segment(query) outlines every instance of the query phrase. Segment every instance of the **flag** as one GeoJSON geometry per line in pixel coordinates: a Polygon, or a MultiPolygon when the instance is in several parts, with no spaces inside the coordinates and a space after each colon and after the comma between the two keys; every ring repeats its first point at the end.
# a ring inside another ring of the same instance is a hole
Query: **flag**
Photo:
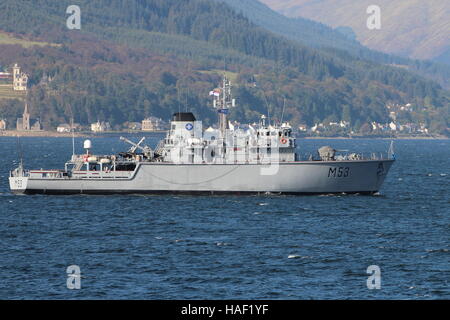
{"type": "Polygon", "coordinates": [[[214,89],[214,90],[209,92],[209,95],[212,96],[212,95],[218,97],[220,96],[220,89],[216,89],[218,88],[214,89]]]}

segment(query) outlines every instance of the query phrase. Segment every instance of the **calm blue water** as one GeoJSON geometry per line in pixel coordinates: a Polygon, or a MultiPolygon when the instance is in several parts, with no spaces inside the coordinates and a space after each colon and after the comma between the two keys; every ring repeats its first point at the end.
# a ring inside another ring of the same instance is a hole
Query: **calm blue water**
{"type": "MultiPolygon", "coordinates": [[[[0,299],[129,299],[354,299],[450,299],[450,141],[396,141],[396,160],[379,196],[102,196],[15,196],[9,193],[7,179],[9,170],[17,159],[17,138],[0,137],[1,162],[0,173],[0,299]],[[66,286],[66,267],[74,264],[80,267],[82,275],[81,290],[69,290],[66,286]],[[381,269],[381,290],[369,290],[366,285],[368,265],[378,265],[381,269]]],[[[70,138],[22,138],[25,164],[30,168],[60,168],[70,156],[72,146],[70,138]]],[[[299,140],[303,153],[324,145],[361,151],[386,151],[389,145],[387,140],[299,140]]],[[[127,147],[115,137],[92,138],[95,151],[103,153],[123,151],[127,147]]],[[[77,139],[78,152],[83,139],[77,139]]],[[[150,139],[155,145],[157,136],[150,139]]]]}

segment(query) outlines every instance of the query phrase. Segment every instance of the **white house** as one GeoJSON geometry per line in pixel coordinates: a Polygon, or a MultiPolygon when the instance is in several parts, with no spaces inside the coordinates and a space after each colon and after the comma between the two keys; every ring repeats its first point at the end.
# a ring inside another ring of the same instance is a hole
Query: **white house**
{"type": "Polygon", "coordinates": [[[61,133],[70,132],[71,132],[71,126],[69,124],[63,123],[65,124],[60,124],[57,128],[57,132],[61,133]]]}
{"type": "Polygon", "coordinates": [[[390,122],[389,126],[392,131],[397,131],[397,126],[394,122],[390,122]]]}
{"type": "Polygon", "coordinates": [[[96,132],[100,132],[109,131],[111,128],[109,122],[102,122],[98,121],[95,123],[91,124],[91,131],[96,132]]]}
{"type": "Polygon", "coordinates": [[[162,119],[154,117],[150,117],[143,120],[141,125],[142,131],[160,131],[165,129],[166,125],[164,121],[162,119]]]}

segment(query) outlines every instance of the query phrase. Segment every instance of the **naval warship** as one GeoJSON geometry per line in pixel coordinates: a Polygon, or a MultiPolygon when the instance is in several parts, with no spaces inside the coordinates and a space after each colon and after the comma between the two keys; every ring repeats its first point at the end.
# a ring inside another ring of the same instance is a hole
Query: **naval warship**
{"type": "Polygon", "coordinates": [[[228,119],[229,110],[237,105],[231,94],[231,83],[225,76],[220,86],[209,93],[213,100],[213,106],[217,110],[218,124],[216,128],[210,127],[203,131],[202,123],[191,112],[180,112],[173,114],[168,132],[163,140],[153,149],[143,144],[145,138],[135,143],[123,137],[120,139],[132,145],[128,151],[110,155],[99,155],[92,152],[92,144],[90,140],[84,140],[85,153],[79,155],[74,153],[63,169],[51,170],[26,170],[21,162],[18,168],[11,171],[9,179],[11,191],[15,193],[34,194],[107,194],[130,193],[192,193],[215,194],[227,193],[278,194],[314,194],[347,193],[373,194],[378,192],[391,166],[395,160],[392,145],[387,153],[365,156],[360,153],[351,153],[345,150],[340,151],[328,146],[320,147],[316,153],[302,159],[297,152],[297,141],[288,122],[272,124],[263,115],[258,124],[242,126],[233,125],[228,119]]]}

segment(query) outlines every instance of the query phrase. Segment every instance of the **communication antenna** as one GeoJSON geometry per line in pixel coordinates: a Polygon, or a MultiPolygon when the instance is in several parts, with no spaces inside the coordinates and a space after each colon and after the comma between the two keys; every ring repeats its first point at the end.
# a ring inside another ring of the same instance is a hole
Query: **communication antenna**
{"type": "Polygon", "coordinates": [[[286,103],[286,98],[284,97],[283,107],[282,111],[281,120],[280,126],[281,125],[283,124],[283,120],[284,114],[286,103]]]}
{"type": "Polygon", "coordinates": [[[23,165],[23,156],[21,143],[19,133],[17,136],[17,147],[18,153],[19,163],[22,168],[23,165]]]}
{"type": "Polygon", "coordinates": [[[268,127],[269,125],[270,127],[270,105],[267,98],[264,90],[262,90],[263,92],[263,94],[265,101],[267,109],[268,127]]]}
{"type": "Polygon", "coordinates": [[[75,153],[75,149],[74,132],[74,118],[72,106],[73,105],[69,104],[69,110],[71,118],[70,119],[70,130],[72,134],[72,158],[74,157],[75,153]]]}
{"type": "Polygon", "coordinates": [[[177,98],[178,102],[178,110],[180,114],[181,112],[181,104],[180,99],[181,101],[180,91],[177,85],[177,92],[178,100],[177,98]]]}
{"type": "Polygon", "coordinates": [[[71,120],[71,124],[72,140],[72,151],[73,151],[72,155],[75,156],[75,143],[74,128],[74,124],[73,126],[74,120],[72,115],[71,120]]]}
{"type": "Polygon", "coordinates": [[[187,86],[186,90],[185,101],[185,112],[188,112],[188,101],[189,89],[187,86]]]}

